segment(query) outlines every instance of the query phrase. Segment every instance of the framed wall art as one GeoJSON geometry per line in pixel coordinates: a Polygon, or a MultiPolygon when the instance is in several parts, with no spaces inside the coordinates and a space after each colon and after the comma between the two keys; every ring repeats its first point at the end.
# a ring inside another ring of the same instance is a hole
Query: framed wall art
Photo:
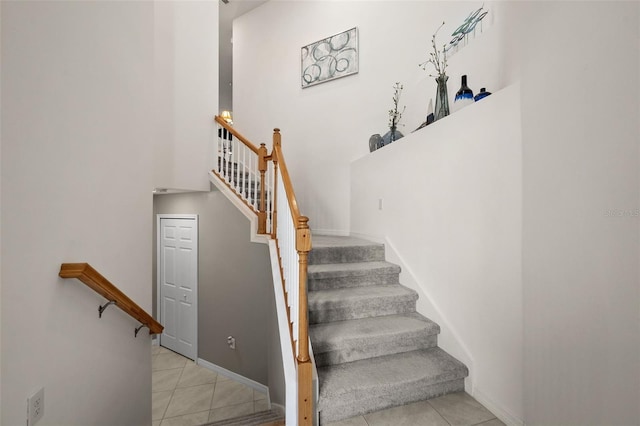
{"type": "Polygon", "coordinates": [[[301,82],[302,88],[304,88],[335,79],[358,73],[358,32],[357,27],[348,30],[323,39],[310,44],[301,48],[301,82]]]}

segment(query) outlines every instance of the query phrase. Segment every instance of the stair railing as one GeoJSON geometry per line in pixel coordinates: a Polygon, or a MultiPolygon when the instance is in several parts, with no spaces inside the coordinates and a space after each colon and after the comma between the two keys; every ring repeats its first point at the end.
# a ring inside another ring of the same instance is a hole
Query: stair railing
{"type": "Polygon", "coordinates": [[[274,129],[272,153],[268,156],[265,143],[257,147],[240,134],[223,119],[216,115],[215,120],[218,124],[217,159],[213,173],[220,179],[248,206],[258,215],[258,234],[268,234],[274,241],[277,248],[280,271],[287,309],[290,337],[297,368],[297,425],[311,425],[313,420],[312,381],[313,368],[310,356],[308,329],[307,273],[308,255],[311,249],[311,234],[308,224],[309,218],[301,215],[291,180],[281,147],[281,135],[279,129],[274,129]]]}
{"type": "Polygon", "coordinates": [[[149,328],[149,334],[157,334],[162,333],[164,327],[107,279],[87,263],[62,263],[59,273],[60,278],[76,278],[109,301],[98,308],[100,318],[107,307],[114,304],[142,324],[135,329],[135,338],[143,326],[149,328]]]}
{"type": "Polygon", "coordinates": [[[271,176],[267,175],[267,150],[264,143],[257,147],[244,137],[219,116],[214,116],[218,126],[216,157],[213,173],[227,185],[258,217],[258,234],[271,234],[270,222],[267,218],[267,208],[271,203],[272,189],[271,176]]]}
{"type": "Polygon", "coordinates": [[[274,129],[272,159],[274,166],[275,179],[276,185],[272,236],[275,240],[279,255],[281,272],[287,305],[289,309],[289,322],[291,326],[291,336],[294,353],[296,357],[298,390],[298,425],[310,425],[313,419],[312,388],[312,365],[309,353],[308,322],[307,278],[308,255],[311,249],[311,234],[308,224],[309,218],[300,214],[295,194],[281,148],[281,137],[279,129],[274,129]]]}

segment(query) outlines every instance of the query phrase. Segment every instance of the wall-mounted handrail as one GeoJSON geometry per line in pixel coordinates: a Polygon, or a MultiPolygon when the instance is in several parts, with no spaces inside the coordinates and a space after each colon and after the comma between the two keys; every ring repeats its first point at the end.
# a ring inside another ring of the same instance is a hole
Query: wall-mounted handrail
{"type": "Polygon", "coordinates": [[[119,308],[141,323],[142,325],[136,329],[136,335],[140,328],[143,326],[149,327],[149,334],[157,334],[162,333],[164,327],[108,280],[87,263],[62,263],[60,269],[59,276],[62,278],[76,278],[82,282],[109,301],[110,302],[99,308],[100,317],[104,310],[109,305],[113,302],[119,308]]]}

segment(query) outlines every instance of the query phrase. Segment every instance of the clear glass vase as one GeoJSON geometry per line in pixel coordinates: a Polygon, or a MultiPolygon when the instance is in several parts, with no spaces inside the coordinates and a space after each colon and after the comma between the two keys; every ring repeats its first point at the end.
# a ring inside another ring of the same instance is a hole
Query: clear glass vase
{"type": "Polygon", "coordinates": [[[449,103],[448,98],[447,83],[448,77],[446,74],[442,74],[435,78],[437,84],[437,88],[435,105],[434,116],[435,121],[447,116],[450,114],[449,103]]]}

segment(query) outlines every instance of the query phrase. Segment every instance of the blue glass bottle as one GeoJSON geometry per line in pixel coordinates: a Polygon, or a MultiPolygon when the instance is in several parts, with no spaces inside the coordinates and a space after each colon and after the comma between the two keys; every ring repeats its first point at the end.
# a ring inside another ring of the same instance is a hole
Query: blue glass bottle
{"type": "Polygon", "coordinates": [[[461,80],[461,87],[456,94],[454,102],[454,109],[458,110],[474,102],[474,97],[473,92],[467,85],[467,75],[463,75],[461,80]]]}
{"type": "Polygon", "coordinates": [[[492,94],[490,93],[492,92],[487,92],[486,89],[487,88],[481,88],[479,93],[474,97],[475,101],[476,102],[492,94]]]}

